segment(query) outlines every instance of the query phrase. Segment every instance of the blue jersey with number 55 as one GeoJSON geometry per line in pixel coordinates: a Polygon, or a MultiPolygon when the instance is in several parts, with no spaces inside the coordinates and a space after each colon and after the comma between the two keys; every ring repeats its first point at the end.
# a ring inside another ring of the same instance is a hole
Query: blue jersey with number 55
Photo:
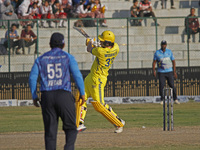
{"type": "Polygon", "coordinates": [[[37,80],[38,76],[40,75],[41,80],[40,81],[41,85],[40,89],[41,91],[45,91],[60,90],[58,89],[69,91],[71,92],[71,90],[70,73],[72,73],[74,79],[78,87],[81,94],[82,95],[84,95],[84,85],[82,75],[79,70],[78,65],[76,61],[73,56],[67,53],[61,49],[59,48],[53,48],[53,49],[45,53],[41,56],[36,59],[31,71],[29,81],[30,86],[33,99],[37,98],[36,92],[37,80]]]}
{"type": "Polygon", "coordinates": [[[90,71],[93,77],[99,78],[100,77],[102,78],[103,77],[107,78],[109,69],[110,69],[111,65],[112,65],[115,58],[118,55],[119,51],[119,47],[117,43],[114,43],[114,46],[112,48],[108,48],[98,47],[92,49],[92,54],[96,56],[95,61],[94,61],[90,71]]]}

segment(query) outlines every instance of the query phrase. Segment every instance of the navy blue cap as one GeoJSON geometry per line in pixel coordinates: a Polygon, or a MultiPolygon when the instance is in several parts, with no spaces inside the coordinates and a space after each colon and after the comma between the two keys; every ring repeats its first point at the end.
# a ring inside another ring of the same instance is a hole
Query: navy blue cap
{"type": "Polygon", "coordinates": [[[161,41],[161,45],[167,45],[167,41],[163,40],[161,41]]]}
{"type": "Polygon", "coordinates": [[[53,45],[60,46],[58,45],[63,45],[65,43],[64,39],[64,35],[60,33],[56,32],[54,33],[53,33],[50,39],[50,44],[53,45]]]}

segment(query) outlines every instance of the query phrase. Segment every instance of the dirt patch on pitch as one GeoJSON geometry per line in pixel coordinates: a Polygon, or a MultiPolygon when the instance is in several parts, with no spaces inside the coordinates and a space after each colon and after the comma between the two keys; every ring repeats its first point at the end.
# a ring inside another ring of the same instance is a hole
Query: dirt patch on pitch
{"type": "MultiPolygon", "coordinates": [[[[162,147],[165,145],[183,146],[185,145],[190,146],[200,147],[200,127],[180,127],[173,131],[164,131],[160,128],[131,128],[127,129],[125,128],[123,133],[119,134],[113,133],[113,129],[87,129],[84,133],[79,133],[77,138],[76,145],[76,149],[80,149],[83,148],[87,149],[98,148],[113,148],[115,147],[127,149],[143,148],[162,147]]],[[[0,134],[0,150],[44,150],[43,132],[35,132],[31,133],[12,133],[0,134]]],[[[59,132],[57,139],[58,150],[63,149],[65,137],[63,132],[59,132]]]]}

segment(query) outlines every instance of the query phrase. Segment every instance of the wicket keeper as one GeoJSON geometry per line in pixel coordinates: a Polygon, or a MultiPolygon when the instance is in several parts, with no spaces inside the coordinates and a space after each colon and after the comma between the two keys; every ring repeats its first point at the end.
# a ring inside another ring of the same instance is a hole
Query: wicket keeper
{"type": "MultiPolygon", "coordinates": [[[[125,121],[119,118],[118,116],[109,105],[104,102],[104,88],[106,84],[107,80],[108,72],[115,58],[118,54],[119,50],[119,47],[117,43],[115,43],[115,36],[113,32],[109,31],[104,31],[101,35],[97,36],[100,41],[100,46],[94,47],[93,44],[92,39],[87,45],[87,51],[96,57],[92,65],[90,72],[87,76],[84,81],[85,89],[85,100],[86,100],[90,97],[92,97],[94,101],[93,100],[92,104],[96,111],[100,112],[102,115],[116,127],[115,132],[116,133],[121,133],[123,130],[123,126],[125,125],[125,121]]],[[[85,101],[82,107],[80,117],[80,123],[78,129],[77,127],[78,132],[83,131],[87,128],[84,126],[84,121],[86,114],[87,109],[87,105],[85,101]]]]}

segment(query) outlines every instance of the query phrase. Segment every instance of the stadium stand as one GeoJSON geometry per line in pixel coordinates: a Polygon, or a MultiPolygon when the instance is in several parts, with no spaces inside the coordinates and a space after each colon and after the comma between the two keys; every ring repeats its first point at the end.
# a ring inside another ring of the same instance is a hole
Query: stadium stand
{"type": "MultiPolygon", "coordinates": [[[[107,23],[108,27],[106,28],[100,27],[97,34],[97,28],[84,28],[91,37],[95,37],[105,29],[110,29],[115,33],[116,37],[116,42],[120,45],[120,50],[119,54],[115,60],[113,68],[127,68],[127,59],[129,59],[129,64],[129,68],[150,68],[152,63],[153,55],[156,49],[160,47],[160,41],[164,39],[168,41],[168,48],[172,49],[176,59],[177,66],[188,66],[188,53],[187,49],[186,36],[184,32],[184,19],[189,13],[190,7],[196,7],[196,15],[199,16],[199,0],[178,0],[174,2],[175,9],[170,9],[170,2],[167,3],[167,9],[162,9],[160,0],[151,0],[153,7],[155,13],[157,17],[183,17],[181,18],[170,18],[160,19],[158,18],[160,26],[159,25],[157,29],[158,37],[157,35],[158,42],[156,47],[156,29],[153,23],[155,22],[151,19],[147,19],[143,21],[142,26],[131,26],[128,22],[129,28],[129,42],[128,40],[129,48],[129,58],[127,56],[127,21],[126,17],[130,17],[130,8],[132,4],[132,0],[102,0],[101,2],[106,5],[108,9],[105,14],[106,18],[119,18],[117,19],[107,19],[107,23]]],[[[85,39],[76,31],[72,28],[74,24],[75,20],[70,20],[70,53],[74,55],[77,60],[79,64],[80,69],[87,70],[85,69],[90,69],[92,62],[94,58],[86,52],[85,45],[85,39]]],[[[56,31],[60,32],[65,33],[66,37],[66,45],[65,50],[68,51],[68,39],[67,41],[68,33],[68,28],[65,29],[61,28],[47,28],[40,28],[38,38],[39,36],[39,50],[41,54],[49,50],[49,38],[52,33],[56,31]]],[[[11,71],[30,71],[32,65],[36,56],[32,53],[28,55],[11,55],[11,71]]],[[[198,40],[190,44],[190,66],[199,66],[199,58],[200,54],[199,50],[200,46],[198,40]]],[[[8,56],[0,56],[0,64],[8,67],[8,56]]],[[[7,72],[9,67],[0,68],[2,72],[7,72]]],[[[0,29],[0,35],[5,35],[5,29],[0,29]]],[[[36,27],[32,30],[37,33],[36,27]]],[[[196,39],[198,35],[196,35],[192,38],[196,39]]]]}

